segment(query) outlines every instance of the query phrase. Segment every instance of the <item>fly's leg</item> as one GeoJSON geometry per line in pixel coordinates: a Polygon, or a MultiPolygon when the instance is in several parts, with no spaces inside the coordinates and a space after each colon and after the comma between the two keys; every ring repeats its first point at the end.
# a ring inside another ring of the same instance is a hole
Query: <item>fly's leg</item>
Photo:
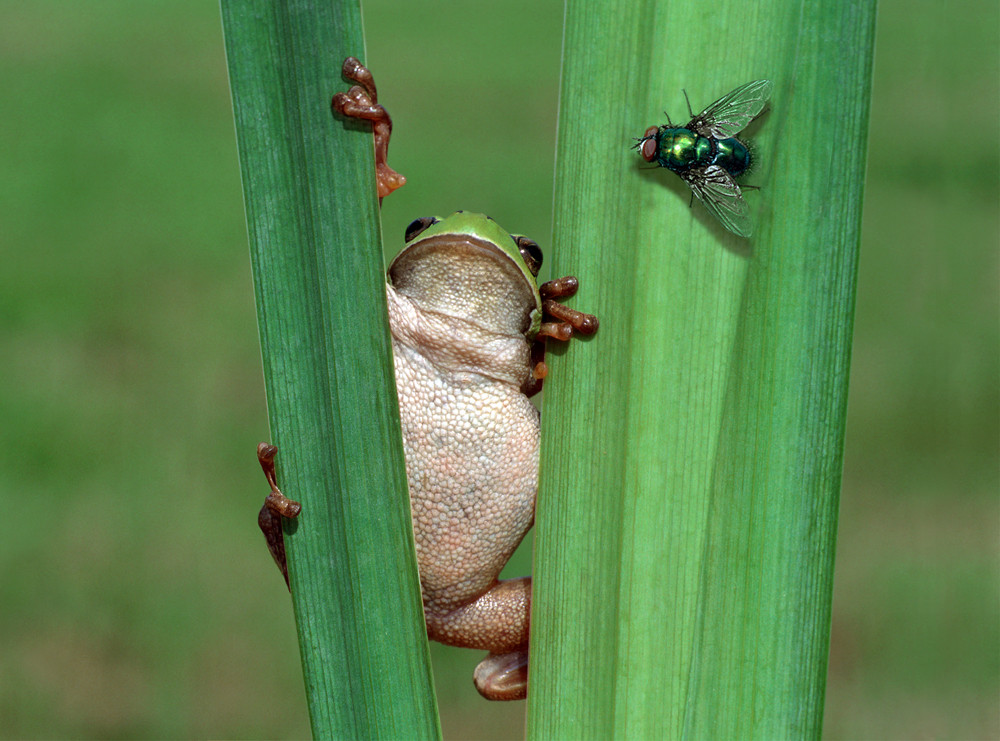
{"type": "Polygon", "coordinates": [[[257,448],[257,456],[271,489],[265,500],[258,517],[258,524],[264,535],[270,552],[283,575],[290,590],[282,527],[282,518],[296,518],[301,511],[301,505],[297,502],[289,499],[283,495],[276,483],[274,459],[278,449],[274,446],[261,441],[257,448]]]}
{"type": "Polygon", "coordinates": [[[690,103],[686,89],[682,89],[689,112],[689,116],[692,120],[695,117],[691,108],[690,103]]]}
{"type": "Polygon", "coordinates": [[[385,108],[377,102],[377,90],[371,72],[354,57],[347,57],[343,64],[342,73],[345,78],[358,84],[353,86],[345,93],[337,93],[332,100],[332,109],[343,117],[367,120],[372,122],[375,144],[375,158],[378,195],[380,200],[407,182],[405,177],[388,166],[387,161],[387,151],[392,128],[391,118],[385,108]]]}

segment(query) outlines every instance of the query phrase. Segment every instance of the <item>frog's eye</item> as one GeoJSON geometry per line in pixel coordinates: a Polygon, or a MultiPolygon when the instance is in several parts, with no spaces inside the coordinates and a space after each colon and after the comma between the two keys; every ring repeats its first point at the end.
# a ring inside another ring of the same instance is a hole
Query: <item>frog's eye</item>
{"type": "Polygon", "coordinates": [[[542,252],[537,243],[530,239],[523,236],[513,236],[514,240],[522,257],[533,276],[537,277],[543,261],[543,257],[542,252]]]}
{"type": "Polygon", "coordinates": [[[438,223],[439,219],[432,217],[421,217],[410,223],[406,229],[405,234],[405,242],[408,243],[433,224],[438,223]]]}

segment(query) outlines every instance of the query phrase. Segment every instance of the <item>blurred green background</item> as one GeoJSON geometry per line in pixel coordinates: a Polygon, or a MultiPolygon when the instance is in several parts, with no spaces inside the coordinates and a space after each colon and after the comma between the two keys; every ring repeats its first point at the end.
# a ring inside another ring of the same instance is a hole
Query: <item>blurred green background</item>
{"type": "MultiPolygon", "coordinates": [[[[253,451],[268,435],[238,166],[218,8],[215,2],[46,1],[0,3],[0,255],[0,377],[2,506],[7,522],[0,545],[0,736],[7,738],[305,737],[309,733],[290,603],[254,523],[266,487],[253,451]]],[[[998,299],[1000,60],[997,3],[883,0],[880,15],[826,718],[828,739],[997,738],[1000,734],[1000,510],[998,506],[998,299]]],[[[509,229],[551,244],[551,202],[562,5],[522,1],[397,3],[379,0],[365,4],[368,58],[397,127],[389,160],[410,182],[384,205],[386,244],[397,247],[410,219],[462,209],[487,211],[509,229]]],[[[487,704],[472,690],[471,675],[478,653],[433,646],[444,731],[449,738],[516,738],[522,735],[524,704],[487,704]]],[[[522,549],[512,573],[527,573],[531,557],[522,549]]]]}

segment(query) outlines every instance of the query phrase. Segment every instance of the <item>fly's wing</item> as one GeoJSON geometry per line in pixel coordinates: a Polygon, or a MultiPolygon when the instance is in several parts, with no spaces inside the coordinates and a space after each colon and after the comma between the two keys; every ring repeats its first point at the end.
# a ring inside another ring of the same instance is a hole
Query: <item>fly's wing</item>
{"type": "Polygon", "coordinates": [[[761,112],[770,96],[773,86],[770,80],[757,80],[739,87],[713,103],[693,119],[686,127],[704,136],[722,139],[733,137],[749,124],[751,120],[761,112]]]}
{"type": "Polygon", "coordinates": [[[704,204],[709,211],[730,231],[742,237],[749,237],[752,232],[752,224],[748,212],[748,207],[742,196],[740,188],[726,170],[716,164],[706,168],[689,170],[680,174],[694,193],[704,204]]]}

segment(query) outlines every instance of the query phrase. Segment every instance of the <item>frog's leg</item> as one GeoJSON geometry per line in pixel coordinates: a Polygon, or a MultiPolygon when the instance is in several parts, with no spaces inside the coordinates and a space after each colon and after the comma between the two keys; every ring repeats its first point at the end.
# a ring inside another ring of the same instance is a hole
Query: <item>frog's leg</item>
{"type": "Polygon", "coordinates": [[[377,92],[372,73],[353,57],[348,57],[343,64],[342,73],[345,78],[360,84],[351,87],[347,93],[338,93],[333,97],[332,104],[333,110],[345,117],[372,121],[375,144],[375,155],[378,195],[380,199],[406,183],[405,177],[388,166],[387,161],[387,151],[392,128],[392,121],[386,109],[377,103],[377,92]]]}
{"type": "Polygon", "coordinates": [[[544,361],[545,349],[544,338],[550,337],[562,341],[568,341],[575,334],[592,335],[598,330],[599,322],[595,316],[577,311],[558,303],[556,299],[568,298],[575,294],[579,286],[578,280],[572,276],[568,276],[544,283],[538,288],[542,299],[543,321],[531,350],[532,378],[523,392],[529,397],[538,392],[548,371],[544,361]]]}
{"type": "Polygon", "coordinates": [[[283,495],[276,483],[274,459],[278,449],[274,446],[261,441],[257,448],[257,456],[271,489],[265,500],[258,517],[258,524],[265,536],[269,550],[290,589],[285,552],[282,527],[282,518],[296,518],[301,511],[301,505],[283,495]]]}
{"type": "Polygon", "coordinates": [[[524,577],[496,582],[492,588],[473,602],[444,614],[426,613],[428,634],[431,639],[448,645],[489,650],[489,654],[477,667],[474,673],[474,682],[481,695],[490,700],[516,700],[525,698],[527,690],[529,626],[531,595],[531,577],[524,577]]]}

